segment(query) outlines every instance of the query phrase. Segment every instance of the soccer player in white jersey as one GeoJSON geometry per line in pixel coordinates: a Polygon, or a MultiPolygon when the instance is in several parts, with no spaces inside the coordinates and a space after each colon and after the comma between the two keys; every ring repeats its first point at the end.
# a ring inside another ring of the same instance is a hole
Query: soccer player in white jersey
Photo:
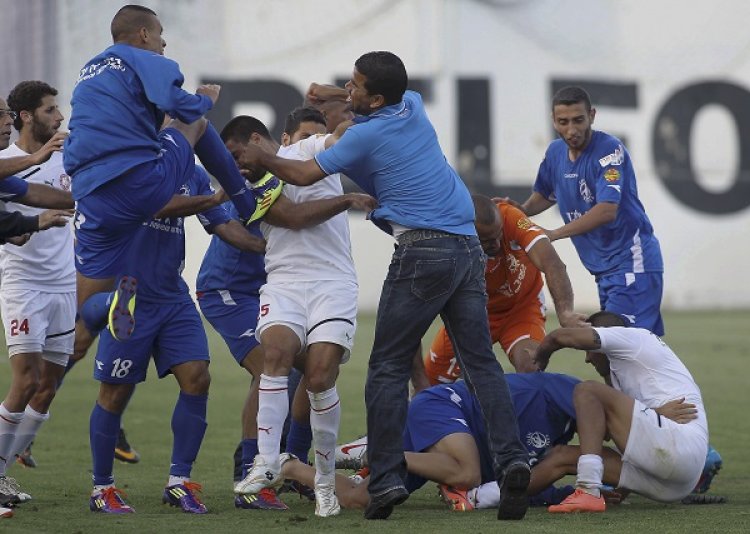
{"type": "MultiPolygon", "coordinates": [[[[335,493],[335,451],[341,408],[335,384],[340,364],[349,358],[356,326],[358,284],[352,257],[347,215],[341,213],[313,227],[295,230],[273,226],[273,217],[270,211],[261,227],[267,242],[265,261],[267,280],[260,293],[260,316],[256,331],[264,352],[264,370],[260,380],[258,420],[258,456],[246,477],[234,487],[237,494],[254,494],[267,487],[278,487],[283,481],[278,460],[281,430],[289,409],[287,396],[288,376],[296,355],[306,352],[304,373],[308,389],[316,473],[315,477],[316,515],[324,517],[339,514],[340,508],[335,493]]],[[[285,186],[282,195],[295,203],[338,196],[343,193],[340,175],[330,175],[311,187],[285,186]]],[[[310,160],[336,137],[317,135],[280,149],[277,154],[288,159],[310,160]]]]}
{"type": "Polygon", "coordinates": [[[586,350],[586,359],[612,386],[590,380],[580,383],[573,392],[581,454],[578,460],[576,491],[559,505],[549,507],[550,512],[557,513],[606,511],[601,491],[603,471],[602,442],[608,434],[622,454],[618,486],[658,501],[667,502],[680,500],[691,492],[701,476],[708,448],[708,425],[700,391],[689,371],[669,347],[653,333],[641,328],[626,328],[623,317],[606,311],[589,317],[591,328],[561,328],[548,334],[537,349],[536,360],[541,370],[545,369],[553,352],[565,347],[586,350]],[[693,414],[681,423],[666,417],[662,412],[664,406],[675,401],[686,405],[693,414]]]}
{"type": "MultiPolygon", "coordinates": [[[[19,495],[18,487],[14,480],[5,477],[8,462],[31,442],[48,415],[48,411],[73,349],[75,313],[75,273],[73,255],[73,236],[70,227],[61,227],[34,234],[24,246],[4,245],[0,254],[1,281],[0,292],[0,307],[11,364],[12,380],[10,388],[0,407],[0,494],[19,495]]],[[[17,85],[8,96],[8,105],[17,114],[13,126],[20,132],[18,141],[0,153],[0,159],[24,156],[36,152],[55,135],[63,120],[55,99],[57,91],[44,82],[26,81],[17,85]]],[[[29,183],[43,184],[70,192],[70,179],[63,169],[61,153],[55,151],[47,161],[24,173],[29,183]]],[[[38,215],[42,210],[10,202],[7,209],[30,215],[38,215]]]]}

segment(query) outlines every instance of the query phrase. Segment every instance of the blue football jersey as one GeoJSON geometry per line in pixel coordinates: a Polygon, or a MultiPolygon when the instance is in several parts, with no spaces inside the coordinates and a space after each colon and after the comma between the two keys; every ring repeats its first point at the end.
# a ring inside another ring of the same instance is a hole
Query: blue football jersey
{"type": "MultiPolygon", "coordinates": [[[[206,252],[197,277],[196,289],[199,293],[220,290],[225,290],[250,295],[258,295],[260,288],[266,283],[266,274],[263,254],[242,251],[226,243],[214,235],[206,252]]],[[[263,238],[260,228],[260,221],[255,221],[248,226],[248,230],[254,235],[263,238]]],[[[224,205],[232,218],[239,219],[239,214],[230,201],[224,205]]]]}
{"type": "Polygon", "coordinates": [[[165,113],[186,123],[194,122],[212,108],[212,101],[208,96],[188,93],[181,88],[184,80],[177,63],[159,54],[124,44],[114,44],[90,60],[81,70],[72,97],[72,111],[69,123],[70,136],[66,139],[63,155],[65,170],[72,178],[72,191],[74,198],[78,200],[106,182],[114,179],[139,164],[158,159],[161,148],[157,138],[165,113]]]}
{"type": "MultiPolygon", "coordinates": [[[[180,217],[168,217],[151,220],[145,223],[133,234],[133,253],[124,272],[136,277],[138,284],[138,299],[164,303],[175,302],[186,299],[190,300],[189,289],[181,275],[184,268],[185,252],[184,219],[180,217]]],[[[208,195],[213,193],[207,172],[197,165],[195,171],[182,188],[180,194],[192,196],[199,195],[208,195]]],[[[215,226],[230,221],[230,215],[222,205],[200,213],[198,217],[205,229],[210,233],[215,226]]]]}
{"type": "Polygon", "coordinates": [[[630,156],[619,139],[600,131],[593,131],[590,142],[574,163],[569,160],[567,144],[561,138],[551,143],[539,168],[533,190],[557,203],[562,217],[566,224],[582,216],[598,203],[610,202],[618,205],[617,216],[614,221],[583,234],[571,238],[584,266],[595,276],[625,273],[663,272],[663,263],[659,243],[653,232],[653,228],[638,197],[635,173],[630,156]]]}

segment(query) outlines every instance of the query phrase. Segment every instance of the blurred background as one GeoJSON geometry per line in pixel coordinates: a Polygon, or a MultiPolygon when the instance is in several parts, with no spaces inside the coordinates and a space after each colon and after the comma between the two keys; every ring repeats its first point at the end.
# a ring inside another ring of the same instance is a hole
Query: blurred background
{"type": "MultiPolygon", "coordinates": [[[[421,91],[446,156],[474,192],[526,199],[548,143],[554,138],[549,105],[553,92],[562,85],[579,84],[588,89],[598,111],[594,127],[622,138],[634,161],[641,198],[662,245],[665,263],[664,309],[750,308],[750,288],[743,279],[750,257],[750,34],[746,30],[750,4],[743,0],[716,0],[712,2],[597,0],[307,0],[144,0],[140,2],[157,12],[165,29],[166,55],[180,63],[188,91],[205,81],[223,84],[220,101],[210,116],[219,129],[232,115],[251,114],[264,121],[275,134],[280,133],[286,113],[299,104],[310,81],[341,84],[349,78],[355,59],[369,50],[390,50],[404,59],[413,88],[421,91]]],[[[18,81],[33,79],[45,80],[61,91],[58,100],[66,118],[70,115],[69,99],[81,66],[111,43],[109,25],[122,0],[0,0],[4,44],[0,49],[0,93],[4,98],[18,81]]],[[[350,214],[353,250],[360,279],[360,308],[374,311],[394,241],[356,213],[350,214]]],[[[598,309],[596,287],[568,241],[554,243],[568,267],[580,311],[598,309]]],[[[184,276],[192,284],[209,239],[195,221],[188,225],[188,257],[184,276]]],[[[555,207],[534,220],[550,229],[563,224],[555,207]]]]}

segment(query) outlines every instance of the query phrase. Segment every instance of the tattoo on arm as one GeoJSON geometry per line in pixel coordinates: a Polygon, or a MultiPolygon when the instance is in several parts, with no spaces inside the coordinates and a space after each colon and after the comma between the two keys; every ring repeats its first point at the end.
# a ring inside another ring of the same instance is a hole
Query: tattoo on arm
{"type": "Polygon", "coordinates": [[[593,341],[596,346],[596,348],[600,348],[601,346],[601,341],[600,337],[598,333],[595,329],[592,329],[593,335],[593,341]]]}

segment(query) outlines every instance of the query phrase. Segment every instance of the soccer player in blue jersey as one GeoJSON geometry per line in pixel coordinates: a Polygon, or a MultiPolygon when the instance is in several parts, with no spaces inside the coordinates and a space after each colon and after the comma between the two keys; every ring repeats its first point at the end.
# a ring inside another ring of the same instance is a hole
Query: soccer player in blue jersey
{"type": "MultiPolygon", "coordinates": [[[[114,449],[120,427],[121,416],[137,384],[145,379],[149,360],[153,357],[159,377],[174,374],[180,387],[180,394],[172,416],[173,447],[169,478],[163,497],[165,503],[182,508],[185,512],[201,514],[207,512],[197,495],[200,485],[190,480],[191,469],[205,434],[207,395],[210,382],[208,344],[201,320],[180,273],[184,264],[185,248],[183,219],[180,215],[197,211],[206,198],[212,196],[208,176],[201,168],[195,167],[193,173],[180,189],[183,197],[197,195],[194,202],[187,198],[174,200],[152,220],[142,225],[133,236],[133,250],[137,252],[123,268],[139,278],[139,305],[134,315],[142,324],[127,341],[117,341],[107,329],[102,330],[96,360],[94,376],[101,384],[97,401],[91,415],[90,426],[94,489],[90,501],[90,510],[113,514],[132,513],[133,509],[123,501],[120,490],[114,486],[113,469],[114,449]]],[[[219,206],[198,214],[207,231],[215,233],[243,250],[263,251],[264,241],[246,231],[242,224],[231,219],[228,213],[219,206]]]]}
{"type": "Polygon", "coordinates": [[[540,166],[531,196],[520,206],[527,215],[534,216],[557,203],[565,225],[547,232],[552,241],[570,237],[584,265],[595,277],[598,288],[601,309],[622,315],[631,325],[647,329],[660,336],[665,333],[660,310],[663,287],[663,264],[660,246],[643,206],[638,197],[634,167],[629,154],[620,140],[603,132],[592,129],[596,111],[591,105],[589,95],[580,87],[571,86],[560,89],[553,97],[552,110],[553,126],[561,138],[551,143],[540,166]]]}
{"type": "Polygon", "coordinates": [[[288,161],[249,147],[243,156],[243,164],[260,165],[293,185],[309,185],[340,171],[377,199],[380,206],[369,215],[372,221],[399,241],[381,295],[365,393],[367,407],[372,482],[369,486],[371,501],[364,514],[367,519],[386,519],[409,495],[404,483],[406,472],[401,440],[407,410],[408,386],[412,360],[421,340],[437,315],[442,317],[466,377],[478,397],[487,426],[495,473],[504,494],[498,509],[498,519],[522,519],[528,506],[526,491],[530,475],[527,454],[518,437],[517,426],[503,372],[494,355],[488,327],[484,273],[485,257],[474,227],[474,208],[467,188],[447,162],[418,93],[407,91],[408,77],[401,59],[389,52],[369,52],[356,60],[351,80],[347,84],[356,124],[349,128],[338,143],[309,161],[288,161]]]}
{"type": "MultiPolygon", "coordinates": [[[[460,380],[455,383],[432,386],[416,395],[409,405],[406,428],[402,434],[407,468],[406,488],[412,493],[431,480],[439,483],[441,496],[456,510],[465,511],[475,508],[488,508],[497,506],[500,499],[500,490],[494,475],[492,456],[488,447],[483,416],[477,400],[470,392],[465,382],[460,380]]],[[[575,410],[572,402],[574,389],[579,380],[571,376],[549,373],[529,373],[506,375],[522,439],[535,467],[553,447],[569,442],[575,431],[575,410]]],[[[348,508],[365,508],[369,500],[367,492],[368,478],[360,485],[345,476],[337,476],[337,492],[341,505],[348,508]]],[[[545,481],[536,481],[533,467],[529,491],[534,504],[558,503],[573,491],[573,487],[554,488],[545,481]]],[[[284,461],[282,473],[287,477],[307,483],[314,473],[311,468],[293,460],[284,461]]]]}
{"type": "MultiPolygon", "coordinates": [[[[175,62],[163,56],[166,44],[162,36],[163,28],[155,12],[142,6],[126,5],[117,12],[110,25],[114,44],[88,62],[80,72],[71,103],[70,135],[65,143],[64,160],[66,172],[72,177],[73,195],[77,202],[76,237],[77,296],[79,309],[95,293],[111,290],[115,274],[121,274],[130,254],[131,234],[142,223],[150,220],[179,190],[193,171],[193,149],[206,167],[218,180],[244,219],[251,219],[257,208],[256,192],[249,190],[217,133],[203,117],[218,98],[220,86],[202,84],[193,95],[182,89],[183,76],[175,62]],[[158,135],[166,113],[173,118],[162,135],[158,135]]],[[[121,285],[113,301],[109,327],[116,338],[123,339],[132,333],[134,296],[131,285],[121,285]]],[[[79,337],[87,335],[79,321],[79,337]]]]}

